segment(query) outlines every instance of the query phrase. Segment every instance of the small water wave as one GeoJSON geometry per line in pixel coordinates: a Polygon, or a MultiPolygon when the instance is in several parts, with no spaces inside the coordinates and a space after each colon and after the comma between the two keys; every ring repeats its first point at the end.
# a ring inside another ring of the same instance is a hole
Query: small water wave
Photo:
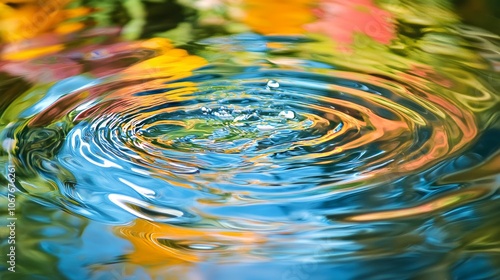
{"type": "MultiPolygon", "coordinates": [[[[483,104],[494,99],[489,94],[470,96],[465,101],[450,93],[455,76],[447,77],[428,68],[417,67],[410,71],[356,71],[318,59],[273,57],[256,63],[254,59],[233,65],[224,61],[211,62],[170,46],[165,51],[147,50],[150,44],[142,43],[145,53],[138,63],[93,75],[77,75],[34,90],[47,92],[42,100],[19,111],[19,122],[9,124],[2,133],[3,142],[13,155],[16,163],[23,166],[20,187],[24,192],[94,220],[116,224],[120,235],[133,242],[138,260],[148,254],[157,259],[165,255],[182,262],[216,259],[231,261],[226,252],[231,250],[260,259],[275,256],[306,259],[326,239],[333,241],[319,249],[316,259],[346,258],[364,254],[381,255],[396,251],[394,247],[377,252],[369,237],[382,234],[400,238],[414,235],[417,227],[406,222],[437,212],[450,211],[491,196],[494,190],[487,186],[462,187],[457,180],[440,181],[443,170],[454,164],[460,166],[453,171],[470,168],[483,157],[474,153],[465,159],[460,158],[480,135],[480,129],[485,125],[468,106],[478,100],[477,111],[491,109],[483,104]],[[291,240],[300,240],[301,250],[289,248],[291,240]]],[[[211,48],[233,46],[233,50],[268,53],[268,49],[250,49],[240,37],[213,40],[211,48]]],[[[299,44],[315,43],[301,38],[255,36],[260,40],[299,44]]],[[[112,54],[92,53],[92,60],[111,59],[112,54]]],[[[205,49],[206,41],[199,44],[205,49]]]]}

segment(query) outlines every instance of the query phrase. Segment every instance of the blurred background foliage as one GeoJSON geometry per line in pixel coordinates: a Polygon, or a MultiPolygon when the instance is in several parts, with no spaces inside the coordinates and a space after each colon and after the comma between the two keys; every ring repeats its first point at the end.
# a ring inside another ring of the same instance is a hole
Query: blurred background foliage
{"type": "MultiPolygon", "coordinates": [[[[0,31],[2,35],[2,41],[14,41],[50,30],[62,33],[68,33],[87,26],[99,27],[120,26],[122,36],[127,39],[149,38],[155,36],[169,37],[174,40],[186,41],[213,36],[250,31],[264,34],[277,33],[301,33],[303,26],[322,16],[311,12],[321,5],[331,5],[339,1],[327,0],[319,1],[303,0],[281,1],[239,0],[76,0],[49,0],[45,1],[29,0],[0,0],[0,31]]],[[[399,0],[379,0],[373,1],[358,0],[350,2],[365,5],[376,4],[392,12],[398,10],[396,14],[401,15],[403,20],[415,25],[428,25],[434,16],[438,22],[456,22],[461,19],[456,17],[455,12],[466,23],[500,34],[500,2],[495,0],[421,0],[417,1],[399,0]],[[404,6],[407,11],[400,11],[404,6]]]]}

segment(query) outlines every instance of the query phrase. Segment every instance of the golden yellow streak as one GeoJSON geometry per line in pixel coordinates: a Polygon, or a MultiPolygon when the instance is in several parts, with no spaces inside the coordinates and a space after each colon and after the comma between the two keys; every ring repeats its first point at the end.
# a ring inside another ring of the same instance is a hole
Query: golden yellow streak
{"type": "Polygon", "coordinates": [[[346,220],[359,222],[394,219],[403,218],[430,213],[466,203],[479,198],[489,193],[491,190],[485,187],[480,187],[471,189],[458,191],[433,200],[424,204],[409,208],[376,212],[351,216],[346,220]]]}

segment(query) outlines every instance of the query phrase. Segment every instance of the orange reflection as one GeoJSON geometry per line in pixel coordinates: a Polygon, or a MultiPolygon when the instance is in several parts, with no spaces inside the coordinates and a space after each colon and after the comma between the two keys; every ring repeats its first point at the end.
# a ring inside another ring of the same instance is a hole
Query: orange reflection
{"type": "Polygon", "coordinates": [[[207,64],[206,60],[198,56],[188,55],[187,51],[179,49],[166,50],[162,55],[139,63],[130,67],[124,71],[125,75],[135,78],[145,78],[149,79],[175,75],[175,79],[189,76],[191,71],[202,66],[207,64]]]}
{"type": "Polygon", "coordinates": [[[8,53],[4,54],[1,58],[6,60],[19,61],[30,59],[38,57],[49,54],[55,53],[63,50],[64,49],[64,45],[60,44],[54,44],[56,45],[44,46],[38,47],[16,52],[8,53]]]}
{"type": "MultiPolygon", "coordinates": [[[[66,95],[57,102],[43,111],[29,123],[34,126],[43,125],[48,120],[52,120],[66,115],[74,109],[85,100],[90,101],[94,99],[108,95],[113,99],[115,106],[110,106],[106,103],[101,103],[98,108],[93,107],[81,112],[75,119],[79,119],[91,116],[102,111],[103,106],[109,106],[106,110],[114,112],[137,106],[148,106],[160,102],[164,102],[167,98],[170,100],[182,100],[186,98],[185,95],[197,91],[193,83],[178,83],[171,85],[165,85],[164,82],[190,76],[193,70],[207,64],[206,60],[198,56],[190,55],[184,50],[174,48],[167,39],[154,38],[149,40],[130,43],[127,48],[150,48],[161,55],[143,61],[130,66],[118,73],[116,80],[100,86],[84,91],[80,91],[66,95]],[[142,97],[133,96],[133,93],[153,89],[171,87],[182,86],[182,89],[173,90],[163,95],[140,96],[142,97]]],[[[117,44],[117,46],[109,46],[107,49],[116,51],[116,49],[123,50],[124,46],[117,44]]]]}
{"type": "Polygon", "coordinates": [[[160,265],[164,266],[167,265],[188,264],[203,261],[215,254],[226,255],[230,253],[241,255],[246,254],[251,249],[253,245],[264,242],[263,238],[252,232],[240,232],[226,231],[203,228],[187,228],[137,219],[131,225],[117,227],[118,235],[130,241],[135,249],[125,257],[132,263],[151,266],[160,265]],[[203,250],[190,248],[190,243],[193,248],[196,243],[201,248],[201,244],[205,244],[205,248],[213,248],[203,250]]]}
{"type": "Polygon", "coordinates": [[[81,8],[70,10],[64,10],[64,8],[71,0],[49,0],[45,1],[27,0],[0,0],[0,31],[1,41],[8,42],[12,42],[31,38],[44,32],[52,30],[57,32],[66,33],[81,29],[84,26],[80,23],[74,23],[60,24],[69,18],[80,16],[89,12],[89,9],[81,8]]]}
{"type": "Polygon", "coordinates": [[[492,192],[491,188],[485,187],[476,187],[457,191],[435,199],[423,204],[408,208],[376,212],[351,216],[345,219],[347,220],[359,222],[403,218],[426,214],[459,206],[483,197],[492,192]]]}
{"type": "Polygon", "coordinates": [[[253,30],[262,34],[300,34],[304,31],[303,26],[308,23],[313,21],[314,18],[312,12],[313,5],[317,1],[307,0],[270,1],[266,0],[247,0],[244,2],[246,15],[244,19],[244,23],[251,27],[253,30]]]}
{"type": "MultiPolygon", "coordinates": [[[[156,79],[167,78],[167,80],[171,80],[186,77],[192,75],[191,71],[206,65],[208,62],[203,58],[193,55],[189,55],[186,50],[173,48],[173,46],[168,39],[158,38],[153,38],[151,39],[134,44],[132,47],[154,49],[159,55],[133,65],[129,67],[122,72],[125,79],[132,79],[136,80],[141,79],[156,79]]],[[[159,84],[165,82],[165,80],[159,80],[154,83],[159,84]]]]}

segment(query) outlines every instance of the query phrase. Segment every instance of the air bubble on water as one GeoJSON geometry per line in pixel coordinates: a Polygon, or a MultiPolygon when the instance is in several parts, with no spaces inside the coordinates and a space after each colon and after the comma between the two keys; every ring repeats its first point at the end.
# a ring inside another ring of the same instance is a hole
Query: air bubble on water
{"type": "Polygon", "coordinates": [[[286,119],[291,119],[295,118],[295,114],[294,112],[290,110],[285,110],[287,111],[281,111],[278,116],[286,119]]]}
{"type": "Polygon", "coordinates": [[[213,115],[223,120],[232,120],[234,117],[230,114],[227,112],[223,110],[219,112],[214,112],[213,115]]]}
{"type": "Polygon", "coordinates": [[[201,110],[203,113],[203,114],[207,114],[211,112],[212,110],[211,109],[206,107],[202,107],[201,110]]]}
{"type": "Polygon", "coordinates": [[[276,80],[269,80],[267,83],[267,88],[270,89],[275,89],[279,88],[280,85],[279,84],[276,80]]]}

